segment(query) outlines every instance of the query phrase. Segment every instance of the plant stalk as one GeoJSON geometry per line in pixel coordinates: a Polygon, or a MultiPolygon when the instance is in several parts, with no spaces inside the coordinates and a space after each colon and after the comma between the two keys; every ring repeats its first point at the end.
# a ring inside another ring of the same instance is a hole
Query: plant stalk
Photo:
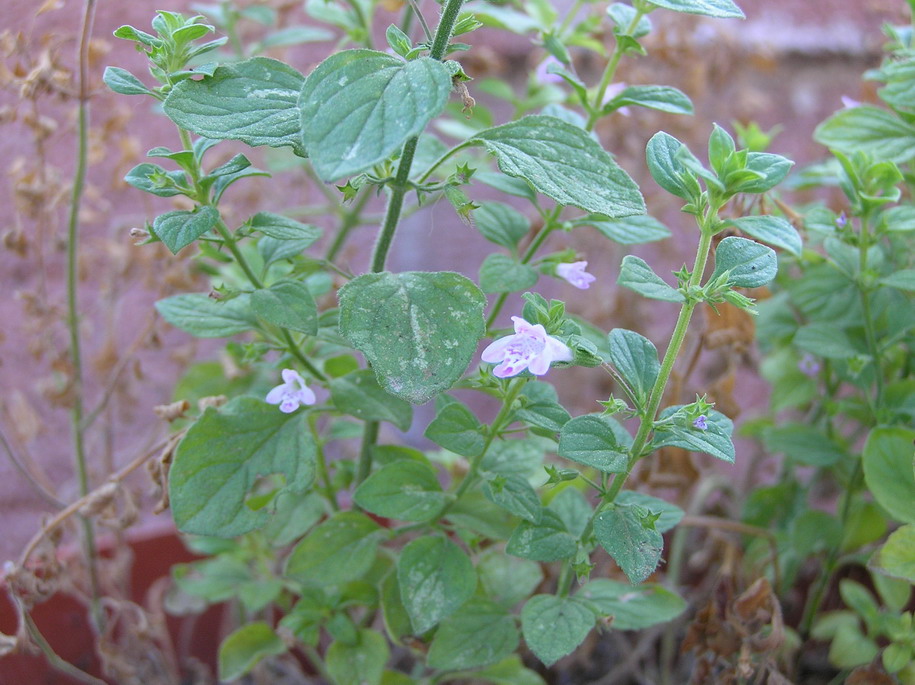
{"type": "MultiPolygon", "coordinates": [[[[67,256],[67,325],[69,333],[73,388],[73,404],[71,416],[75,463],[79,482],[79,494],[84,497],[90,490],[83,421],[85,392],[82,360],[79,311],[78,306],[78,280],[79,213],[84,190],[88,163],[89,102],[91,95],[88,73],[88,54],[96,7],[96,0],[85,0],[78,54],[78,148],[68,221],[67,256]]],[[[100,592],[93,525],[89,519],[81,517],[83,532],[83,544],[91,586],[91,613],[95,629],[100,632],[105,622],[100,602],[100,592]]]]}
{"type": "MultiPolygon", "coordinates": [[[[375,245],[371,261],[371,273],[379,273],[384,271],[387,257],[401,214],[406,194],[409,188],[409,176],[419,137],[415,136],[406,141],[403,147],[394,181],[390,184],[391,190],[383,224],[375,245]]],[[[464,0],[448,0],[437,28],[430,55],[433,59],[442,60],[453,32],[456,21],[464,0]]],[[[357,470],[356,485],[360,483],[371,473],[372,461],[371,448],[377,440],[379,427],[378,421],[367,421],[365,425],[357,470]]]]}

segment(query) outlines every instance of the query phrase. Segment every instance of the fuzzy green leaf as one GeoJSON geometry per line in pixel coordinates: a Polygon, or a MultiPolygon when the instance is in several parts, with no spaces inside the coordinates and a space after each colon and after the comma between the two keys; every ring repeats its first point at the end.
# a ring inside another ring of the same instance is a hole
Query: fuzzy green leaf
{"type": "Polygon", "coordinates": [[[390,393],[416,404],[422,404],[453,385],[464,373],[485,330],[483,315],[485,297],[473,283],[459,274],[451,272],[405,272],[396,274],[386,272],[361,275],[340,289],[340,331],[371,363],[381,386],[390,393]]]}
{"type": "Polygon", "coordinates": [[[318,175],[326,181],[334,181],[368,169],[400,150],[406,140],[421,133],[432,118],[443,110],[451,91],[451,76],[444,63],[423,56],[409,62],[385,53],[362,49],[341,51],[325,60],[306,78],[300,100],[303,143],[318,175]]]}
{"type": "Polygon", "coordinates": [[[479,132],[467,142],[482,144],[497,157],[500,170],[507,175],[525,179],[537,190],[562,205],[572,205],[588,211],[613,217],[620,217],[645,213],[645,205],[637,186],[604,149],[582,129],[554,117],[535,115],[479,132]]]}
{"type": "Polygon", "coordinates": [[[263,509],[254,510],[245,502],[250,490],[259,479],[278,473],[286,480],[280,492],[303,493],[313,482],[315,475],[315,448],[300,413],[285,414],[259,400],[243,397],[234,399],[219,409],[210,408],[191,427],[177,448],[169,478],[170,503],[176,524],[182,532],[222,537],[234,537],[259,527],[269,521],[269,513],[263,509]]]}
{"type": "Polygon", "coordinates": [[[239,140],[253,146],[266,145],[273,147],[290,146],[299,154],[304,154],[300,140],[300,119],[297,102],[305,78],[297,71],[283,62],[263,57],[255,57],[244,61],[217,67],[212,76],[199,80],[185,79],[173,87],[163,105],[166,115],[179,126],[206,138],[239,140]]]}

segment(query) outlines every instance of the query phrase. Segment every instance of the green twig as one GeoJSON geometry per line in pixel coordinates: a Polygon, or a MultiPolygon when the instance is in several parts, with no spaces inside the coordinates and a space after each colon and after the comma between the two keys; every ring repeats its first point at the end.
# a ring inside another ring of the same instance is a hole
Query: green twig
{"type": "MultiPolygon", "coordinates": [[[[84,387],[78,302],[78,272],[79,216],[88,164],[89,102],[91,95],[88,73],[88,53],[96,6],[95,0],[86,0],[77,57],[78,61],[78,148],[68,222],[67,255],[67,323],[69,331],[73,386],[73,403],[71,418],[75,459],[81,497],[89,492],[89,479],[83,427],[84,401],[84,387]]],[[[94,530],[90,520],[82,517],[83,545],[87,563],[91,588],[91,611],[95,629],[102,630],[104,618],[100,603],[100,588],[97,569],[94,530]]]]}
{"type": "MultiPolygon", "coordinates": [[[[614,77],[620,61],[624,53],[625,49],[621,41],[617,39],[614,51],[604,71],[596,93],[595,98],[586,126],[586,130],[591,131],[600,115],[603,105],[603,100],[607,89],[614,77]]],[[[638,8],[624,34],[632,34],[637,27],[639,22],[645,14],[638,8]]]]}
{"type": "MultiPolygon", "coordinates": [[[[394,180],[390,184],[391,190],[385,215],[385,219],[374,248],[371,263],[371,272],[376,273],[384,271],[386,260],[401,214],[405,197],[409,187],[409,176],[419,137],[415,136],[405,142],[402,150],[398,167],[394,180]]],[[[430,56],[434,59],[441,60],[445,54],[456,21],[464,0],[448,0],[437,28],[430,56]]],[[[372,460],[371,448],[377,440],[378,432],[378,421],[368,421],[365,425],[357,472],[357,483],[361,482],[371,472],[372,460]]]]}

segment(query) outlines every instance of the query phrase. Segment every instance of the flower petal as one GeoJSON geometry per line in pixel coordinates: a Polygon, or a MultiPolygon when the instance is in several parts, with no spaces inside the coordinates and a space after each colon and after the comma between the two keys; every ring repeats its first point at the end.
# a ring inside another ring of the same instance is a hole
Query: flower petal
{"type": "Polygon", "coordinates": [[[284,401],[284,396],[285,398],[287,388],[286,383],[272,388],[265,397],[265,401],[270,404],[279,404],[284,401]]]}
{"type": "Polygon", "coordinates": [[[546,348],[542,353],[534,357],[530,362],[528,366],[528,370],[535,375],[540,376],[546,374],[550,367],[550,355],[548,354],[546,348]]]}
{"type": "Polygon", "coordinates": [[[484,349],[481,355],[482,361],[490,363],[497,363],[503,359],[508,347],[514,338],[514,334],[497,339],[484,349]]]}
{"type": "Polygon", "coordinates": [[[547,336],[546,343],[546,350],[549,350],[550,357],[551,361],[564,361],[562,362],[572,361],[573,357],[573,354],[570,348],[564,343],[558,339],[552,336],[547,336]]]}
{"type": "Polygon", "coordinates": [[[297,394],[298,400],[301,404],[308,405],[312,405],[316,403],[316,396],[314,392],[305,385],[297,394]]]}
{"type": "Polygon", "coordinates": [[[302,378],[299,373],[292,369],[284,369],[281,374],[284,381],[287,385],[291,385],[296,382],[304,384],[304,380],[302,378]]]}

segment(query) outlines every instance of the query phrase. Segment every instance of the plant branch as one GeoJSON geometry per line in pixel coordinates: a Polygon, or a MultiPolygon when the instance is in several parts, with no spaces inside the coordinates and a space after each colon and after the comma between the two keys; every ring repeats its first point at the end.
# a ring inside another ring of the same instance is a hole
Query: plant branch
{"type": "Polygon", "coordinates": [[[37,479],[25,465],[16,455],[12,447],[6,438],[2,430],[0,430],[0,441],[9,459],[15,467],[36,490],[41,497],[49,504],[57,508],[62,508],[66,505],[59,498],[37,479]]]}
{"type": "MultiPolygon", "coordinates": [[[[84,399],[84,387],[78,302],[78,281],[79,215],[85,184],[88,162],[89,103],[91,95],[88,72],[89,47],[95,15],[96,0],[85,0],[84,9],[77,54],[78,66],[78,149],[68,219],[66,288],[67,292],[67,325],[69,332],[73,387],[73,403],[71,418],[75,461],[81,495],[86,495],[90,488],[83,425],[84,399]]],[[[101,629],[104,619],[100,604],[100,590],[96,559],[94,532],[91,521],[83,518],[83,546],[88,569],[91,589],[91,614],[96,629],[101,629]]]]}
{"type": "MultiPolygon", "coordinates": [[[[604,71],[596,93],[595,98],[586,126],[586,130],[590,132],[593,128],[598,118],[600,117],[604,98],[608,87],[615,75],[617,68],[625,50],[621,41],[617,39],[614,51],[604,71]]],[[[625,34],[633,34],[644,14],[640,9],[637,9],[630,24],[626,29],[625,34]]]]}

